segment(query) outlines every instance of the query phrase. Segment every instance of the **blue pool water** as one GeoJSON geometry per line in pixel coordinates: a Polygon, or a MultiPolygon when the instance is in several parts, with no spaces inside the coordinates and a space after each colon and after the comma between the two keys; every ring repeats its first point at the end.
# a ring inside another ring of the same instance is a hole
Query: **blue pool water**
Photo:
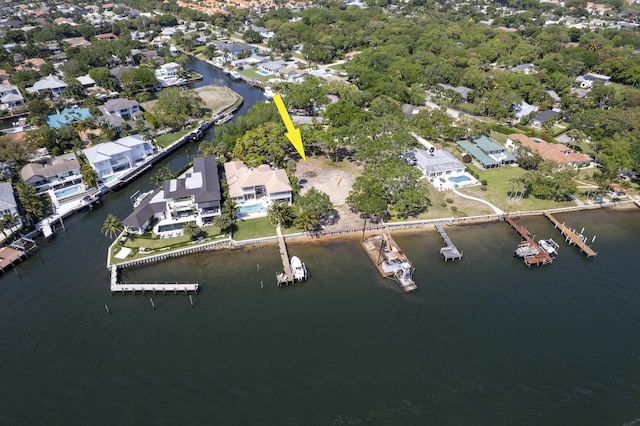
{"type": "Polygon", "coordinates": [[[239,214],[246,214],[262,212],[266,212],[267,209],[265,205],[261,203],[257,203],[251,205],[243,206],[238,209],[239,214]]]}
{"type": "Polygon", "coordinates": [[[55,195],[57,199],[68,197],[77,193],[81,192],[81,186],[79,185],[75,185],[77,186],[74,186],[55,191],[55,195]]]}
{"type": "Polygon", "coordinates": [[[271,73],[267,71],[263,70],[257,70],[256,72],[261,75],[264,76],[271,75],[271,73]]]}
{"type": "Polygon", "coordinates": [[[459,183],[472,180],[467,176],[463,175],[461,176],[449,177],[448,180],[453,182],[455,183],[459,183]]]}

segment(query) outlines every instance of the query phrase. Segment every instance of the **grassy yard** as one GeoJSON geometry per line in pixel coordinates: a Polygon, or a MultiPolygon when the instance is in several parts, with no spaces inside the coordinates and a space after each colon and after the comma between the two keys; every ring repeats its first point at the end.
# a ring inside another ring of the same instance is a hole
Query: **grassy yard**
{"type": "Polygon", "coordinates": [[[233,234],[233,239],[237,241],[242,240],[271,236],[276,235],[276,230],[275,226],[271,224],[268,218],[266,217],[261,218],[239,221],[236,222],[236,229],[233,234]]]}
{"type": "Polygon", "coordinates": [[[241,71],[239,71],[239,74],[245,77],[253,80],[257,80],[263,82],[268,82],[269,80],[277,78],[277,76],[273,74],[270,74],[265,76],[258,73],[258,69],[256,68],[251,68],[249,69],[245,69],[241,71]]]}
{"type": "Polygon", "coordinates": [[[166,147],[180,138],[192,130],[193,129],[183,129],[177,132],[169,133],[156,137],[155,140],[157,145],[162,147],[166,147]]]}

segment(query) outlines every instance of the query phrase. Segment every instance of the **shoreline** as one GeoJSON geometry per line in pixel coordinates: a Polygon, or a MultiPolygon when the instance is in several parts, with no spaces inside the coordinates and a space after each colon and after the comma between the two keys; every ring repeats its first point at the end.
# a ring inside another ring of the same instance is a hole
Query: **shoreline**
{"type": "MultiPolygon", "coordinates": [[[[325,242],[348,238],[357,238],[361,236],[371,236],[383,229],[387,229],[391,233],[406,233],[424,229],[437,223],[447,226],[469,226],[486,223],[502,222],[502,215],[493,214],[479,216],[455,218],[456,217],[424,220],[418,221],[380,223],[366,228],[346,228],[320,232],[315,235],[306,232],[284,235],[285,241],[297,242],[303,239],[312,242],[325,242]]],[[[249,247],[277,244],[277,235],[245,240],[236,241],[231,238],[220,238],[200,244],[196,244],[181,248],[134,259],[117,263],[111,263],[112,253],[116,245],[122,236],[122,232],[108,248],[106,265],[108,269],[115,267],[120,270],[135,266],[142,266],[173,258],[204,251],[227,249],[232,250],[249,247]]],[[[640,201],[630,200],[620,202],[599,204],[588,206],[579,206],[538,211],[512,212],[508,213],[511,217],[532,216],[542,216],[544,212],[557,213],[566,213],[605,209],[618,210],[632,210],[640,207],[640,201]]]]}

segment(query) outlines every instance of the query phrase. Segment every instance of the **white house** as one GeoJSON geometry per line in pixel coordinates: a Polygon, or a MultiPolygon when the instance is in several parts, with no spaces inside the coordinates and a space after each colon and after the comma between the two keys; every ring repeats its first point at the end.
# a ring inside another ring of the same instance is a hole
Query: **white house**
{"type": "Polygon", "coordinates": [[[12,185],[8,182],[0,182],[0,217],[7,215],[14,216],[18,214],[18,210],[16,201],[12,185]]]}
{"type": "Polygon", "coordinates": [[[0,110],[13,109],[21,106],[25,103],[23,97],[17,86],[9,84],[0,84],[0,110]]]}
{"type": "Polygon", "coordinates": [[[96,171],[99,178],[103,179],[134,167],[141,162],[154,153],[153,146],[140,135],[134,135],[122,138],[112,142],[107,142],[82,150],[89,162],[96,171]]]}
{"type": "Polygon", "coordinates": [[[224,164],[225,175],[231,199],[240,207],[239,213],[241,217],[247,213],[252,213],[254,217],[266,215],[266,207],[275,202],[292,203],[292,189],[288,178],[284,169],[273,169],[267,165],[261,165],[257,167],[248,167],[241,161],[232,161],[224,164]],[[259,211],[253,209],[248,206],[262,206],[259,211]]]}
{"type": "Polygon", "coordinates": [[[154,233],[164,237],[182,233],[181,229],[186,223],[195,221],[199,227],[211,223],[215,217],[221,214],[221,194],[217,168],[216,157],[209,157],[195,157],[193,163],[193,168],[182,177],[166,181],[162,187],[143,199],[133,212],[123,222],[128,232],[139,234],[143,234],[153,219],[158,220],[153,229],[154,233]]]}
{"type": "Polygon", "coordinates": [[[181,67],[178,63],[174,62],[170,62],[160,66],[159,68],[155,70],[155,75],[159,83],[164,86],[174,85],[179,83],[181,79],[180,77],[181,67]]]}
{"type": "Polygon", "coordinates": [[[282,60],[277,60],[275,61],[271,61],[262,63],[258,65],[258,68],[266,72],[272,73],[273,74],[277,74],[280,69],[286,66],[286,62],[282,60]]]}
{"type": "Polygon", "coordinates": [[[27,92],[32,93],[36,93],[41,96],[43,95],[51,97],[56,97],[62,95],[67,86],[67,84],[58,77],[53,75],[50,75],[38,81],[31,87],[26,89],[27,92]]]}
{"type": "Polygon", "coordinates": [[[605,85],[609,85],[611,77],[610,76],[592,73],[588,73],[582,76],[578,76],[574,81],[579,84],[582,89],[588,89],[592,88],[594,83],[598,81],[605,85]]]}

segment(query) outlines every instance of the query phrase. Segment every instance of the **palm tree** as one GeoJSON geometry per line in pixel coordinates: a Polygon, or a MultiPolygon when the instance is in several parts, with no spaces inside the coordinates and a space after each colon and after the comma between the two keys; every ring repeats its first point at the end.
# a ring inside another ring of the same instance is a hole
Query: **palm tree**
{"type": "Polygon", "coordinates": [[[4,214],[0,220],[0,227],[2,228],[2,232],[5,237],[7,236],[6,231],[5,233],[6,228],[11,228],[15,221],[15,217],[11,214],[6,213],[8,214],[4,214]]]}
{"type": "Polygon", "coordinates": [[[151,177],[151,184],[157,188],[163,185],[165,181],[169,180],[174,179],[175,175],[167,166],[163,166],[158,168],[156,174],[151,177]]]}
{"type": "Polygon", "coordinates": [[[221,231],[225,231],[231,227],[234,223],[234,221],[230,215],[228,214],[222,213],[214,218],[213,223],[215,226],[219,227],[221,231]]]}
{"type": "Polygon", "coordinates": [[[306,210],[299,213],[294,220],[293,223],[297,228],[302,229],[306,232],[313,231],[318,224],[318,220],[316,214],[310,210],[306,210]]]}
{"type": "Polygon", "coordinates": [[[109,214],[106,218],[100,231],[107,237],[111,239],[120,234],[124,229],[122,221],[114,215],[109,214]]]}
{"type": "Polygon", "coordinates": [[[269,207],[268,211],[268,215],[272,224],[276,225],[280,224],[285,225],[293,221],[293,214],[290,206],[283,202],[275,202],[269,207]]]}
{"type": "Polygon", "coordinates": [[[202,232],[202,231],[198,225],[194,222],[189,222],[184,225],[182,230],[184,235],[189,237],[193,239],[199,236],[202,232]]]}

